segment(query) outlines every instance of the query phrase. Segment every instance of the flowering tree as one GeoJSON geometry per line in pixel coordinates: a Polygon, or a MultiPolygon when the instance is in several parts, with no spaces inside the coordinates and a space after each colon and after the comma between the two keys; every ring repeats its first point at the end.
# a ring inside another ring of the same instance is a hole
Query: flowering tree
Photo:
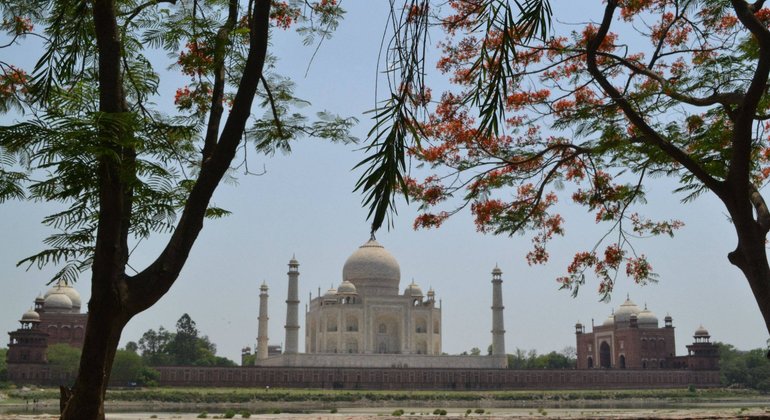
{"type": "Polygon", "coordinates": [[[577,253],[558,283],[576,293],[591,271],[599,280],[599,293],[607,298],[620,271],[639,283],[656,280],[650,263],[628,243],[634,236],[672,235],[682,222],[650,220],[639,214],[634,205],[642,202],[648,178],[653,175],[676,178],[684,202],[709,191],[721,200],[732,221],[738,241],[727,259],[745,274],[767,325],[770,329],[770,270],[765,249],[770,215],[761,191],[770,176],[770,96],[767,89],[770,66],[770,11],[761,0],[750,4],[742,0],[608,0],[598,21],[568,33],[539,25],[536,17],[549,15],[548,3],[533,0],[516,3],[526,19],[515,21],[509,2],[490,0],[452,0],[444,10],[430,9],[428,1],[417,2],[397,20],[394,52],[423,43],[431,23],[438,23],[445,34],[437,67],[455,86],[433,99],[420,69],[426,56],[414,53],[420,63],[407,68],[395,82],[391,100],[380,106],[366,170],[358,186],[367,192],[376,231],[398,191],[422,205],[415,228],[435,228],[457,211],[469,207],[479,231],[501,235],[531,231],[533,247],[526,260],[532,265],[547,262],[549,240],[564,233],[563,217],[558,212],[559,200],[570,199],[594,214],[597,223],[607,224],[609,232],[594,248],[577,253]],[[414,179],[407,176],[406,156],[433,170],[428,176],[414,179]]]}
{"type": "Polygon", "coordinates": [[[0,202],[11,198],[61,202],[66,209],[43,220],[58,232],[46,240],[47,248],[21,262],[36,265],[57,264],[62,267],[57,276],[72,282],[80,272],[91,270],[91,296],[83,352],[73,393],[63,400],[62,419],[104,419],[103,399],[121,332],[129,319],[156,303],[175,282],[202,227],[204,218],[221,216],[227,212],[209,205],[213,192],[232,167],[247,139],[264,153],[287,148],[289,140],[305,135],[350,141],[347,131],[353,121],[322,113],[314,122],[293,111],[292,83],[273,72],[274,59],[267,50],[270,31],[296,28],[308,41],[329,36],[343,13],[335,0],[274,2],[269,0],[227,1],[176,0],[126,1],[104,0],[11,0],[0,3],[7,50],[24,47],[27,41],[42,40],[44,47],[35,67],[25,71],[8,60],[12,53],[0,60],[0,111],[17,110],[21,122],[0,127],[0,202]],[[154,104],[161,80],[153,65],[167,66],[163,51],[176,58],[171,64],[189,79],[175,94],[176,112],[164,112],[154,104]],[[130,267],[131,249],[143,238],[158,231],[171,233],[165,248],[148,267],[130,267]],[[256,105],[268,112],[265,118],[251,117],[256,105]]]}

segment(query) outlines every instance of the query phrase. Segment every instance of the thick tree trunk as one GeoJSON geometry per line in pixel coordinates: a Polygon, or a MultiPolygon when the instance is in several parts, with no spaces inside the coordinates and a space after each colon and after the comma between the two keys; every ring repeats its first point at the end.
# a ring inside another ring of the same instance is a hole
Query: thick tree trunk
{"type": "Polygon", "coordinates": [[[61,420],[75,420],[96,419],[101,420],[105,419],[104,406],[105,394],[114,358],[119,342],[122,331],[128,320],[115,299],[113,298],[96,299],[92,298],[89,303],[89,313],[84,344],[84,349],[88,349],[87,357],[81,357],[78,375],[74,385],[72,395],[61,415],[61,420]]]}
{"type": "MultiPolygon", "coordinates": [[[[739,242],[738,247],[728,255],[729,261],[741,270],[749,284],[764,320],[768,333],[770,333],[770,266],[768,262],[765,241],[765,235],[755,227],[754,229],[748,228],[741,229],[742,223],[735,221],[739,242]]],[[[766,355],[770,358],[770,352],[766,355]]],[[[749,224],[754,224],[752,220],[749,224]]]]}

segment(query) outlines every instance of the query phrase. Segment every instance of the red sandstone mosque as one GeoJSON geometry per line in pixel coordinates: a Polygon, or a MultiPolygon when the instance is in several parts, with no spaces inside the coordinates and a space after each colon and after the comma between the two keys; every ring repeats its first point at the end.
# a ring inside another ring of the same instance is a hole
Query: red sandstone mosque
{"type": "Polygon", "coordinates": [[[7,356],[9,379],[17,383],[48,383],[58,381],[66,384],[71,378],[66,373],[52,372],[47,363],[47,349],[50,345],[62,343],[78,348],[82,348],[87,318],[87,314],[81,312],[81,296],[72,286],[60,280],[55,286],[34,300],[34,306],[22,315],[19,329],[8,333],[10,337],[7,356]]]}
{"type": "Polygon", "coordinates": [[[675,337],[672,316],[666,315],[664,319],[664,325],[659,327],[657,316],[647,308],[646,304],[643,310],[627,297],[626,301],[599,326],[593,326],[591,332],[587,333],[584,326],[578,322],[575,327],[578,369],[664,369],[668,368],[705,369],[718,369],[719,356],[716,345],[710,342],[710,336],[707,330],[702,326],[695,331],[693,344],[687,346],[688,356],[675,356],[675,337]]]}

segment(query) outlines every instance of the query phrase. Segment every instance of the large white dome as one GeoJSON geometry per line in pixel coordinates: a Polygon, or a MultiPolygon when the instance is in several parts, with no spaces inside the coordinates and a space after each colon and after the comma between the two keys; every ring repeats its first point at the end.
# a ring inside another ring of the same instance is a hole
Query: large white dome
{"type": "Polygon", "coordinates": [[[64,293],[70,300],[72,309],[73,309],[79,312],[82,304],[80,295],[75,288],[60,279],[59,281],[46,292],[43,298],[46,299],[55,293],[64,293]]]}
{"type": "Polygon", "coordinates": [[[637,315],[641,312],[641,308],[638,307],[634,302],[627,298],[625,302],[615,311],[614,316],[614,320],[616,324],[623,325],[628,325],[631,315],[637,315]]]}
{"type": "Polygon", "coordinates": [[[343,281],[349,281],[354,284],[360,294],[380,294],[398,295],[400,278],[400,268],[396,259],[375,240],[371,239],[356,250],[346,261],[343,268],[343,281]]]}
{"type": "Polygon", "coordinates": [[[52,293],[45,298],[44,307],[45,312],[68,312],[72,310],[73,305],[70,299],[63,291],[59,290],[52,293]]]}

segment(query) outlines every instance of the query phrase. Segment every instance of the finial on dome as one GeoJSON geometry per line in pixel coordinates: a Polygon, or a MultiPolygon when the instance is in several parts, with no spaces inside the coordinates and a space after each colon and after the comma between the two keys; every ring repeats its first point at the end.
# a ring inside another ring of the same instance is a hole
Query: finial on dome
{"type": "Polygon", "coordinates": [[[375,231],[373,231],[375,230],[371,231],[370,236],[370,241],[374,241],[376,240],[375,231]]]}

